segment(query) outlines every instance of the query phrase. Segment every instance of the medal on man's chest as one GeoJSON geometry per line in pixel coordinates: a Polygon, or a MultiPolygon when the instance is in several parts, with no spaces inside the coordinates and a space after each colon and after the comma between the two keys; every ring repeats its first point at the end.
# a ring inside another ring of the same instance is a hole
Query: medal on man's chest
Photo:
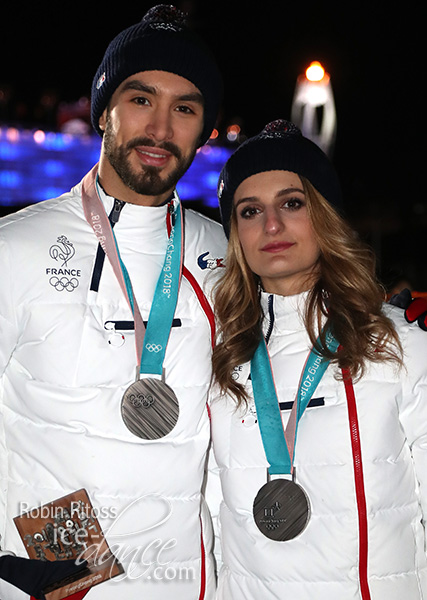
{"type": "Polygon", "coordinates": [[[122,399],[121,412],[123,420],[128,429],[135,435],[146,440],[154,440],[164,437],[170,433],[176,425],[179,415],[179,406],[177,398],[172,388],[163,381],[152,378],[143,378],[136,381],[127,388],[122,399]]]}

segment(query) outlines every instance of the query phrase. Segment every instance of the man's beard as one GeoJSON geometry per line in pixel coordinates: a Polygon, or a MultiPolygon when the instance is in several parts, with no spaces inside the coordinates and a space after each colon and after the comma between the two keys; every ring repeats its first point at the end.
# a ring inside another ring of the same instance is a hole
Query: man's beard
{"type": "Polygon", "coordinates": [[[118,146],[109,120],[107,119],[103,140],[104,152],[110,163],[124,184],[133,191],[139,194],[149,196],[159,196],[173,189],[192,163],[197,149],[196,144],[188,156],[183,156],[182,152],[178,146],[171,142],[164,142],[157,144],[149,138],[141,137],[135,138],[124,145],[118,146]],[[175,168],[165,178],[161,178],[161,171],[158,167],[142,165],[139,171],[134,170],[128,158],[133,149],[138,146],[155,147],[163,149],[171,153],[177,160],[175,168]]]}

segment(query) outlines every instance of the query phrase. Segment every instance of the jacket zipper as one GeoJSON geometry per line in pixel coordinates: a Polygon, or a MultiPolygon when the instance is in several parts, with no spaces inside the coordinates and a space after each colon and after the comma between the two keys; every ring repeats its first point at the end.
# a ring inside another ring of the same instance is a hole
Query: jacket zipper
{"type": "Polygon", "coordinates": [[[115,199],[112,211],[110,213],[109,217],[108,217],[113,227],[115,223],[117,223],[120,217],[121,212],[125,204],[125,202],[120,200],[115,199]]]}
{"type": "Polygon", "coordinates": [[[268,311],[269,323],[265,337],[266,344],[268,345],[269,340],[271,336],[273,328],[275,318],[274,313],[274,308],[273,304],[274,300],[274,296],[271,294],[268,298],[268,311]]]}
{"type": "MultiPolygon", "coordinates": [[[[105,259],[105,254],[103,249],[99,243],[97,250],[90,287],[90,290],[93,291],[98,292],[100,279],[105,259]]],[[[119,200],[115,199],[113,207],[108,217],[112,228],[118,221],[122,210],[126,202],[119,200]]]]}

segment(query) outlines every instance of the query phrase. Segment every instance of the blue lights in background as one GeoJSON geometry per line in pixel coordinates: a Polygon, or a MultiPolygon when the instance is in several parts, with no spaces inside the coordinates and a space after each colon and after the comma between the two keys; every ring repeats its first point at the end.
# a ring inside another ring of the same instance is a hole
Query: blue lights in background
{"type": "MultiPolygon", "coordinates": [[[[0,131],[0,205],[10,207],[26,205],[57,196],[67,191],[77,184],[99,159],[101,142],[99,136],[73,136],[68,134],[40,131],[26,131],[10,127],[2,127],[0,131]]],[[[199,150],[192,165],[176,187],[181,198],[186,201],[195,200],[201,201],[207,207],[217,207],[216,189],[219,172],[231,153],[231,149],[207,144],[199,150]]]]}

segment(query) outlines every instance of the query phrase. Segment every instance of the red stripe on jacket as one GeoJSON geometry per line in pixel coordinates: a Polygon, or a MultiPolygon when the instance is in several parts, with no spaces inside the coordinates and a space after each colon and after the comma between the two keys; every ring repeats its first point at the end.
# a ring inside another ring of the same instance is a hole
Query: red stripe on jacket
{"type": "Polygon", "coordinates": [[[347,369],[343,369],[344,384],[347,398],[348,413],[353,460],[354,473],[356,497],[358,511],[359,531],[359,576],[360,588],[362,600],[371,600],[368,579],[368,527],[362,456],[356,401],[352,380],[347,369]]]}

